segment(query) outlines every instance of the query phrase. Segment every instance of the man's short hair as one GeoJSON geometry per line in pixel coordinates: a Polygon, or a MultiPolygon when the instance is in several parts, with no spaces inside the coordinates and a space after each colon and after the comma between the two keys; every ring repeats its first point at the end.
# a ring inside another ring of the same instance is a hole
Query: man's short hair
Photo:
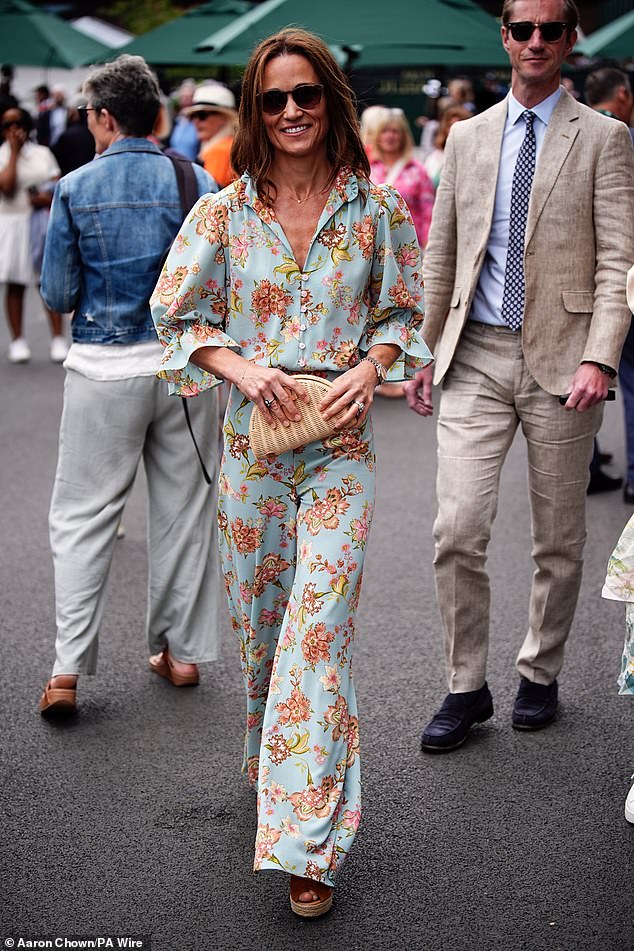
{"type": "Polygon", "coordinates": [[[592,72],[586,77],[584,88],[584,96],[588,105],[593,108],[614,98],[619,88],[623,87],[631,94],[631,85],[628,75],[622,70],[611,67],[603,67],[592,72]]]}
{"type": "MultiPolygon", "coordinates": [[[[564,20],[567,24],[567,31],[569,34],[576,29],[579,21],[579,14],[578,9],[574,0],[561,0],[564,9],[563,16],[564,20]]],[[[512,12],[516,0],[504,0],[501,18],[504,26],[513,19],[512,12]]]]}
{"type": "Polygon", "coordinates": [[[139,137],[145,137],[151,133],[160,105],[160,89],[156,77],[142,57],[123,54],[112,62],[93,68],[84,83],[83,91],[95,109],[107,109],[116,120],[124,135],[139,137]]]}

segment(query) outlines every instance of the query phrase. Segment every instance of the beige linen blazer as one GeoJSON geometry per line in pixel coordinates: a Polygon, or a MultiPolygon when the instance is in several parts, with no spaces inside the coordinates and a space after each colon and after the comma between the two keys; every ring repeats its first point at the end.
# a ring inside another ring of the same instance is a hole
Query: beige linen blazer
{"type": "MultiPolygon", "coordinates": [[[[626,273],[634,262],[634,151],[628,127],[580,104],[563,90],[548,126],[536,166],[525,233],[525,312],[522,333],[522,346],[527,367],[541,387],[552,394],[564,394],[575,371],[583,359],[617,367],[631,318],[626,298],[626,273]]],[[[492,221],[500,152],[507,111],[506,99],[480,115],[454,125],[446,145],[446,156],[433,214],[429,242],[423,261],[426,310],[423,334],[436,359],[434,381],[440,383],[448,369],[467,318],[484,260],[492,221]]]]}

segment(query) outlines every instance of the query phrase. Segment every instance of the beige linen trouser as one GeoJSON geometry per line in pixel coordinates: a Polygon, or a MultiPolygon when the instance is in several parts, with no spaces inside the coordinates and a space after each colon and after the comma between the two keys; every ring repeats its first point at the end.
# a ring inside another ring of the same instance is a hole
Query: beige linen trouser
{"type": "Polygon", "coordinates": [[[527,369],[522,353],[520,333],[468,320],[442,388],[438,426],[437,517],[434,525],[436,590],[444,632],[449,691],[462,692],[478,689],[485,682],[490,624],[490,582],[485,568],[487,547],[497,510],[500,471],[519,424],[527,443],[529,475],[529,498],[532,520],[532,556],[536,565],[530,593],[528,631],[515,662],[519,673],[535,683],[550,684],[561,670],[565,643],[572,624],[582,576],[586,494],[593,440],[602,420],[602,404],[582,413],[566,411],[555,396],[541,389],[527,369]]]}
{"type": "MultiPolygon", "coordinates": [[[[105,592],[120,519],[141,458],[144,462],[148,499],[148,602],[146,622],[150,653],[158,653],[168,645],[175,659],[193,663],[215,660],[218,654],[217,445],[217,397],[210,391],[188,401],[193,430],[213,485],[206,485],[178,396],[168,396],[167,385],[151,376],[108,382],[93,381],[71,370],[66,375],[57,467],[49,518],[50,538],[54,564],[57,632],[54,674],[94,674],[97,666],[98,635],[105,604],[105,592]]],[[[144,606],[144,592],[139,591],[135,608],[144,606]]]]}

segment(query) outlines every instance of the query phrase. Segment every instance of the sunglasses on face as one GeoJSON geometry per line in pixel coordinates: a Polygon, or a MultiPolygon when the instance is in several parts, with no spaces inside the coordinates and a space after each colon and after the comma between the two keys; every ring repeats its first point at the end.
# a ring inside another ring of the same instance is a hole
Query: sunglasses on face
{"type": "Polygon", "coordinates": [[[539,24],[528,21],[514,21],[506,24],[506,28],[516,42],[526,42],[531,39],[535,29],[538,29],[544,42],[551,43],[559,42],[564,32],[568,27],[567,22],[551,21],[539,24]]]}
{"type": "Polygon", "coordinates": [[[199,120],[203,121],[212,116],[215,116],[219,114],[218,111],[208,110],[206,111],[198,111],[191,114],[190,117],[193,120],[199,120]]]}
{"type": "Polygon", "coordinates": [[[94,108],[87,105],[79,105],[77,109],[78,114],[83,125],[87,126],[88,118],[88,111],[99,111],[94,108]]]}
{"type": "Polygon", "coordinates": [[[4,132],[12,127],[23,128],[23,125],[21,121],[16,119],[11,120],[4,121],[1,127],[4,132]]]}
{"type": "Polygon", "coordinates": [[[321,101],[323,89],[323,84],[298,84],[291,90],[272,89],[259,94],[262,111],[269,115],[277,115],[283,112],[286,107],[289,94],[297,107],[303,110],[315,109],[321,101]]]}

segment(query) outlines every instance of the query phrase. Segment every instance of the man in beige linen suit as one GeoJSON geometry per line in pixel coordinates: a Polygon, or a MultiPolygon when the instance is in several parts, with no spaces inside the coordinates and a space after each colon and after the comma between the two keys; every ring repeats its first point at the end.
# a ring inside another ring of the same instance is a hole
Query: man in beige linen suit
{"type": "Polygon", "coordinates": [[[422,371],[406,388],[409,405],[423,417],[432,414],[432,380],[442,386],[438,431],[438,514],[434,527],[436,588],[445,637],[449,695],[423,732],[422,748],[427,751],[452,750],[465,741],[471,727],[493,715],[493,701],[486,682],[490,597],[485,555],[496,510],[501,468],[518,425],[527,441],[534,570],[527,633],[516,660],[521,682],[511,717],[515,728],[532,730],[546,726],[556,717],[558,676],[579,593],[585,537],[585,496],[593,439],[601,423],[602,407],[631,321],[625,295],[625,274],[634,260],[634,159],[627,127],[578,104],[560,85],[560,69],[576,40],[577,11],[573,0],[505,0],[502,16],[502,40],[512,66],[511,94],[483,114],[455,125],[450,135],[425,258],[426,309],[425,338],[435,355],[435,368],[422,371]],[[569,393],[564,407],[558,399],[569,393]]]}

